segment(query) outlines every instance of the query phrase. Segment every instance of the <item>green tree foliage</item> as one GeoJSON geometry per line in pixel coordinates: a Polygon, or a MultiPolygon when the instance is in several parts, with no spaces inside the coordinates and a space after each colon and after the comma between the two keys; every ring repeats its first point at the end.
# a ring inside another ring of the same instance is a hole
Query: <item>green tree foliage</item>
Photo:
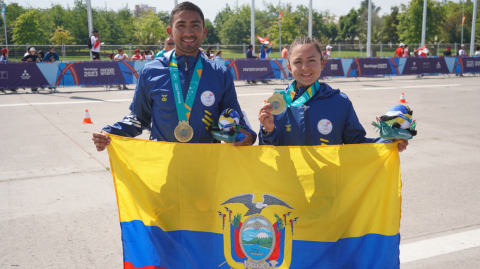
{"type": "MultiPolygon", "coordinates": [[[[408,6],[401,4],[400,8],[401,12],[398,17],[399,19],[399,25],[397,26],[400,41],[404,43],[420,43],[422,31],[423,9],[423,0],[411,0],[408,6]]],[[[445,10],[440,2],[424,0],[427,1],[426,39],[439,33],[445,21],[445,10]]]]}
{"type": "Polygon", "coordinates": [[[50,37],[50,42],[55,45],[68,44],[72,44],[74,38],[71,36],[69,31],[64,29],[62,26],[57,26],[57,27],[52,35],[51,39],[50,37]]]}
{"type": "Polygon", "coordinates": [[[392,9],[390,14],[383,17],[384,21],[384,26],[382,30],[384,39],[381,41],[386,42],[391,42],[395,44],[399,43],[399,39],[397,25],[398,27],[399,22],[398,18],[399,10],[398,6],[394,6],[390,8],[392,9]]]}
{"type": "Polygon", "coordinates": [[[208,32],[206,37],[203,41],[204,44],[213,44],[220,43],[220,40],[218,36],[217,30],[210,20],[209,19],[205,19],[205,27],[206,27],[208,32]]]}
{"type": "Polygon", "coordinates": [[[25,43],[34,44],[41,44],[43,40],[44,32],[43,28],[40,24],[38,19],[38,15],[36,10],[31,10],[21,15],[15,20],[13,31],[13,37],[12,41],[16,44],[27,44],[25,43]]]}
{"type": "Polygon", "coordinates": [[[147,12],[143,13],[139,19],[134,21],[134,36],[137,42],[142,45],[156,44],[160,44],[168,35],[166,31],[167,26],[160,20],[158,18],[151,10],[147,12]]]}
{"type": "Polygon", "coordinates": [[[354,38],[357,36],[359,27],[360,20],[357,11],[353,7],[348,14],[344,16],[340,16],[339,21],[339,38],[344,41],[348,41],[352,43],[353,43],[354,38]]]}

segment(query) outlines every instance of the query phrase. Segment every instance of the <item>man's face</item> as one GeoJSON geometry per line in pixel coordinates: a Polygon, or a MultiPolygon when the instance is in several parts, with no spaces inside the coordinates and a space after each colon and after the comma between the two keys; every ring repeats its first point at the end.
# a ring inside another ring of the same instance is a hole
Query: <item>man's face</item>
{"type": "Polygon", "coordinates": [[[93,34],[96,38],[98,36],[98,32],[94,32],[93,34]]]}
{"type": "Polygon", "coordinates": [[[52,54],[53,53],[55,52],[55,49],[53,48],[49,50],[52,54]]]}
{"type": "Polygon", "coordinates": [[[120,50],[119,53],[121,55],[123,55],[124,51],[123,53],[123,50],[120,50]]]}
{"type": "Polygon", "coordinates": [[[201,46],[202,40],[206,37],[207,33],[207,28],[203,26],[203,22],[199,13],[193,10],[186,10],[175,14],[172,22],[172,26],[167,27],[167,31],[170,37],[174,39],[176,50],[178,51],[177,55],[185,54],[195,56],[201,46]]]}
{"type": "Polygon", "coordinates": [[[164,47],[166,52],[173,50],[175,46],[175,42],[172,38],[168,38],[165,40],[164,47]]]}

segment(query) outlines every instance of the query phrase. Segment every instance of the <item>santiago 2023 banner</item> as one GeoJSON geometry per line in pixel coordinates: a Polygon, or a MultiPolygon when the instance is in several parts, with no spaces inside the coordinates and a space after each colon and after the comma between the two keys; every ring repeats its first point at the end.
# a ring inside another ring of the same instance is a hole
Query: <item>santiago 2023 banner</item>
{"type": "Polygon", "coordinates": [[[187,144],[149,141],[111,135],[111,144],[108,149],[117,197],[124,255],[124,268],[167,268],[172,269],[195,268],[352,268],[399,268],[399,260],[401,196],[400,161],[396,143],[364,144],[359,145],[282,147],[264,146],[235,147],[228,144],[187,144]]]}

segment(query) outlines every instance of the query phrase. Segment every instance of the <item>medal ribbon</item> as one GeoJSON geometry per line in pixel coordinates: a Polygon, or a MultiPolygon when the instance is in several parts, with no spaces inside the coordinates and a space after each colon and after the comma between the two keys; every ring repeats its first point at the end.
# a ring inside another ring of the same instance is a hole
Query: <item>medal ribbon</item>
{"type": "Polygon", "coordinates": [[[309,100],[319,91],[320,87],[320,83],[317,81],[306,90],[299,98],[294,101],[293,101],[296,91],[295,92],[296,86],[296,81],[293,81],[288,88],[286,94],[285,91],[277,91],[283,95],[286,102],[286,107],[291,107],[289,106],[297,107],[305,103],[309,100]]]}
{"type": "Polygon", "coordinates": [[[169,63],[170,73],[176,106],[179,121],[188,121],[189,119],[194,101],[199,84],[203,69],[203,66],[201,57],[197,62],[195,66],[194,73],[192,77],[186,97],[185,103],[184,100],[179,75],[177,59],[176,60],[175,52],[173,52],[169,63]]]}

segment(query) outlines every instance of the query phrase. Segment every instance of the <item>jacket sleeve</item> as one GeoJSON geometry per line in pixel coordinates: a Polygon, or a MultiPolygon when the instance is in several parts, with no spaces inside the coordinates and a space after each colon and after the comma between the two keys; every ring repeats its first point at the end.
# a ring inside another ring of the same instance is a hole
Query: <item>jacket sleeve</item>
{"type": "Polygon", "coordinates": [[[151,130],[152,106],[153,102],[148,93],[148,90],[145,85],[145,67],[140,73],[132,103],[131,103],[130,107],[131,113],[123,118],[123,120],[112,125],[105,126],[102,130],[112,134],[128,137],[134,137],[141,134],[144,129],[151,130]]]}
{"type": "Polygon", "coordinates": [[[233,78],[230,72],[226,71],[228,72],[225,72],[225,85],[226,91],[219,104],[220,112],[221,113],[224,109],[229,108],[236,110],[239,114],[241,118],[240,121],[241,124],[245,125],[244,130],[252,134],[254,139],[252,144],[254,144],[256,140],[257,136],[257,135],[254,131],[250,129],[250,127],[245,124],[244,117],[243,113],[238,102],[237,95],[235,89],[233,78]]]}
{"type": "Polygon", "coordinates": [[[270,47],[267,51],[267,53],[270,53],[272,51],[273,47],[270,47]]]}
{"type": "Polygon", "coordinates": [[[48,52],[44,55],[44,59],[42,60],[46,61],[50,61],[50,52],[48,52]]]}
{"type": "Polygon", "coordinates": [[[348,106],[347,116],[342,137],[344,144],[352,144],[369,143],[373,143],[382,142],[380,137],[376,138],[365,138],[366,132],[362,125],[361,125],[355,112],[353,106],[351,102],[349,102],[349,108],[348,106]]]}
{"type": "Polygon", "coordinates": [[[57,62],[59,59],[58,53],[56,52],[55,51],[54,58],[57,62]]]}
{"type": "Polygon", "coordinates": [[[265,135],[264,135],[262,131],[263,126],[264,125],[260,124],[260,130],[258,135],[259,141],[259,145],[273,145],[278,146],[279,144],[277,131],[275,127],[273,131],[265,135]]]}

